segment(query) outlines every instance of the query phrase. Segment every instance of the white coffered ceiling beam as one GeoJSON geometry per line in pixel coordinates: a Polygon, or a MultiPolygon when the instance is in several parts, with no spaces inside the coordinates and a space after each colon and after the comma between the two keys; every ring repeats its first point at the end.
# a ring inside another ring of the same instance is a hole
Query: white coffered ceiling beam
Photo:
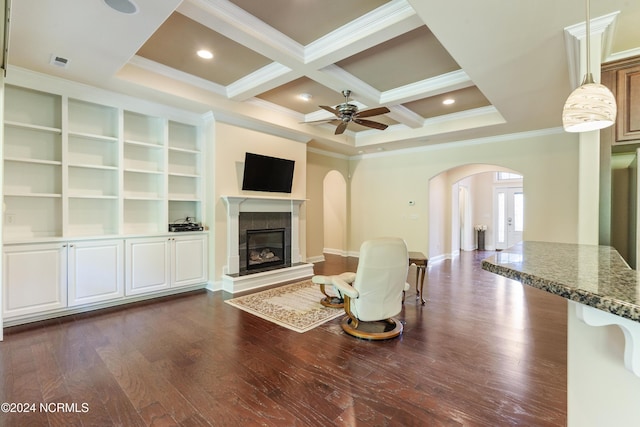
{"type": "MultiPolygon", "coordinates": [[[[244,78],[229,85],[228,96],[235,100],[242,101],[276,87],[297,77],[306,76],[337,91],[344,89],[345,83],[323,78],[319,70],[354,54],[412,30],[423,24],[405,0],[394,0],[338,29],[307,46],[303,46],[226,0],[187,0],[176,11],[264,56],[273,58],[276,62],[252,74],[250,78],[244,78]]],[[[354,86],[364,87],[365,83],[351,76],[354,86]]],[[[370,103],[375,98],[370,95],[366,95],[370,103]]]]}

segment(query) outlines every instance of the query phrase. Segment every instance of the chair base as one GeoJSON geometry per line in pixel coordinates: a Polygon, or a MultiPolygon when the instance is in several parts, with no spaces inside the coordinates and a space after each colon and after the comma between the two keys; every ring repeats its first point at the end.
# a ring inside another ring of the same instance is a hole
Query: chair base
{"type": "Polygon", "coordinates": [[[327,295],[326,297],[320,300],[320,302],[323,306],[331,308],[343,308],[344,306],[344,301],[343,299],[336,296],[327,295]]]}
{"type": "Polygon", "coordinates": [[[349,316],[345,316],[341,322],[341,326],[345,333],[358,338],[370,340],[384,340],[398,337],[403,331],[403,325],[397,318],[391,318],[380,321],[365,322],[361,321],[358,324],[358,329],[354,328],[352,320],[349,316]]]}

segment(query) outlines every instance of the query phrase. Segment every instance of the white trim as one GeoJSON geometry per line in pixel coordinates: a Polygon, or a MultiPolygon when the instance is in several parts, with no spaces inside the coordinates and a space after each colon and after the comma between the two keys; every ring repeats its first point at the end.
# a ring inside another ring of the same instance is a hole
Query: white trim
{"type": "Polygon", "coordinates": [[[306,261],[309,263],[313,263],[313,264],[321,262],[323,262],[326,260],[323,254],[319,256],[307,257],[306,261]]]}
{"type": "Polygon", "coordinates": [[[323,253],[325,253],[333,255],[338,255],[344,257],[348,256],[347,255],[347,251],[346,250],[327,248],[323,248],[323,253]]]}

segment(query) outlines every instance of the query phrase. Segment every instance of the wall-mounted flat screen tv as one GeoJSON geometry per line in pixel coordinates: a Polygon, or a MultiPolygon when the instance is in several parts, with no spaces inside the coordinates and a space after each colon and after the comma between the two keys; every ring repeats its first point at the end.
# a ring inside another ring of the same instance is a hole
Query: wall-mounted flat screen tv
{"type": "Polygon", "coordinates": [[[261,155],[247,152],[245,156],[242,190],[247,190],[269,192],[291,193],[292,188],[293,176],[295,162],[291,160],[261,155]]]}

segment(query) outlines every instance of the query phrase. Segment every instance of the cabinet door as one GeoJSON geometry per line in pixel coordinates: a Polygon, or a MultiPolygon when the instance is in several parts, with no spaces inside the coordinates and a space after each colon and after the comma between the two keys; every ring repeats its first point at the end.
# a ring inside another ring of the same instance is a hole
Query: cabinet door
{"type": "Polygon", "coordinates": [[[171,277],[171,283],[172,287],[176,287],[202,283],[206,282],[207,272],[207,240],[206,235],[196,235],[192,236],[180,236],[172,238],[171,277]]]}
{"type": "Polygon", "coordinates": [[[123,240],[113,240],[111,241],[98,241],[74,242],[69,244],[68,275],[68,305],[73,306],[110,300],[123,297],[124,293],[123,250],[123,240]]]}
{"type": "Polygon", "coordinates": [[[618,71],[617,82],[618,117],[616,121],[616,141],[623,141],[636,140],[640,139],[640,66],[633,66],[635,67],[626,68],[618,71]]]}
{"type": "Polygon", "coordinates": [[[56,242],[55,244],[26,245],[5,246],[4,250],[3,289],[3,317],[7,319],[66,307],[67,303],[66,283],[67,279],[67,246],[56,242]]]}
{"type": "Polygon", "coordinates": [[[169,273],[170,265],[169,261],[170,245],[170,240],[164,236],[160,238],[134,239],[126,239],[126,249],[127,255],[125,287],[125,291],[126,295],[133,295],[166,289],[170,287],[170,278],[169,273]]]}

